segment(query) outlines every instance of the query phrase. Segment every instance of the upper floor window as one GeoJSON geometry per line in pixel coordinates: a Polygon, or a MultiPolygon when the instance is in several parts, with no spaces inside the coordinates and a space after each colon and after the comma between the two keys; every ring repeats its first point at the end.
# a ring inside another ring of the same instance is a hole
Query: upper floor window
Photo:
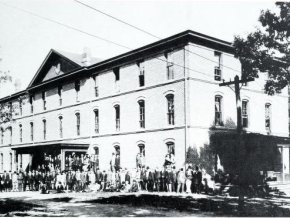
{"type": "Polygon", "coordinates": [[[32,142],[34,139],[34,126],[33,122],[30,122],[30,138],[32,142]]]}
{"type": "Polygon", "coordinates": [[[46,122],[45,118],[42,122],[43,122],[43,139],[46,140],[46,135],[47,131],[46,127],[47,128],[46,122]]]}
{"type": "Polygon", "coordinates": [[[116,131],[119,131],[120,129],[120,106],[118,105],[116,105],[114,106],[115,110],[115,117],[116,131]]]}
{"type": "Polygon", "coordinates": [[[58,86],[58,90],[59,102],[59,106],[62,106],[62,97],[63,87],[62,86],[58,86]]]}
{"type": "Polygon", "coordinates": [[[30,95],[29,99],[30,105],[30,112],[33,113],[34,111],[34,105],[33,107],[34,101],[34,95],[30,95]]]}
{"type": "Polygon", "coordinates": [[[220,52],[216,51],[215,50],[214,55],[216,58],[217,65],[215,66],[214,73],[214,79],[217,81],[221,81],[222,77],[222,72],[221,68],[222,64],[222,53],[220,52]]]}
{"type": "Polygon", "coordinates": [[[140,100],[138,101],[139,107],[139,122],[140,128],[145,128],[145,102],[144,100],[140,100]]]}
{"type": "Polygon", "coordinates": [[[23,114],[23,102],[20,98],[19,103],[19,115],[22,116],[23,114]]]}
{"type": "Polygon", "coordinates": [[[140,61],[138,64],[139,70],[139,86],[141,87],[145,85],[145,72],[144,61],[140,61]]]}
{"type": "Polygon", "coordinates": [[[172,52],[168,52],[165,54],[167,65],[167,79],[169,80],[174,79],[174,65],[172,56],[172,52]]]}
{"type": "Polygon", "coordinates": [[[76,113],[75,116],[76,114],[76,132],[77,136],[80,136],[80,113],[76,113]]]}
{"type": "Polygon", "coordinates": [[[46,93],[44,90],[42,93],[43,106],[43,110],[46,110],[46,93]]]}
{"type": "Polygon", "coordinates": [[[271,131],[271,105],[270,103],[266,103],[265,106],[265,127],[267,132],[270,133],[271,131]]]}
{"type": "Polygon", "coordinates": [[[99,78],[98,77],[100,76],[96,75],[94,78],[94,89],[95,97],[98,97],[99,95],[99,78]]]}
{"type": "Polygon", "coordinates": [[[113,69],[114,74],[115,78],[115,88],[116,92],[119,92],[120,90],[120,86],[119,82],[120,78],[120,69],[121,68],[117,67],[113,69]]]}
{"type": "Polygon", "coordinates": [[[23,131],[22,124],[20,124],[19,127],[19,140],[21,144],[23,140],[23,131]]]}
{"type": "Polygon", "coordinates": [[[1,153],[0,156],[0,169],[2,173],[4,169],[4,160],[3,153],[1,153]]]}
{"type": "Polygon", "coordinates": [[[12,144],[13,135],[13,131],[12,127],[9,127],[10,137],[10,144],[12,144]]]}
{"type": "Polygon", "coordinates": [[[62,138],[63,138],[63,117],[61,116],[58,117],[59,121],[59,137],[62,138]]]}
{"type": "Polygon", "coordinates": [[[78,81],[75,81],[75,85],[76,97],[76,102],[79,102],[79,98],[80,84],[80,80],[76,80],[78,81]]]}
{"type": "Polygon", "coordinates": [[[222,96],[218,95],[216,95],[215,98],[215,125],[219,126],[223,126],[222,113],[222,96]]]}
{"type": "Polygon", "coordinates": [[[169,125],[173,125],[175,124],[175,120],[174,117],[175,119],[174,108],[174,95],[172,94],[168,94],[167,96],[166,94],[167,104],[167,111],[168,123],[169,125]]]}
{"type": "Polygon", "coordinates": [[[99,133],[99,110],[97,109],[94,110],[95,120],[95,133],[99,133]]]}
{"type": "Polygon", "coordinates": [[[249,127],[248,126],[248,102],[247,100],[243,100],[242,103],[242,126],[245,128],[249,127]]]}
{"type": "Polygon", "coordinates": [[[1,144],[4,144],[4,131],[1,127],[1,144]]]}

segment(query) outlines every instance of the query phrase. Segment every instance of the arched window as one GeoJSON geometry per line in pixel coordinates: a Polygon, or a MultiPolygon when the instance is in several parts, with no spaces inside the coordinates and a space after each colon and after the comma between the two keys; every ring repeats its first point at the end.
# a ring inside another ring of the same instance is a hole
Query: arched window
{"type": "Polygon", "coordinates": [[[47,133],[46,124],[46,120],[45,119],[41,122],[43,122],[43,139],[46,140],[46,131],[47,133]]]}
{"type": "Polygon", "coordinates": [[[121,158],[120,153],[120,146],[118,145],[114,145],[115,153],[115,166],[114,166],[116,171],[118,171],[120,168],[120,156],[121,158]]]}
{"type": "Polygon", "coordinates": [[[61,116],[58,117],[59,121],[59,137],[62,138],[63,138],[63,117],[61,116]]]}
{"type": "Polygon", "coordinates": [[[175,146],[174,142],[168,142],[166,143],[168,154],[171,154],[175,155],[175,146]]]}
{"type": "Polygon", "coordinates": [[[139,107],[139,120],[140,128],[145,128],[145,102],[144,100],[140,100],[138,101],[139,107]]]}
{"type": "Polygon", "coordinates": [[[34,139],[34,126],[33,122],[30,122],[30,138],[32,142],[34,139]]]}
{"type": "Polygon", "coordinates": [[[21,144],[23,140],[22,136],[23,138],[23,133],[22,124],[19,124],[19,140],[21,144]]]}
{"type": "Polygon", "coordinates": [[[174,95],[172,94],[168,94],[167,96],[166,94],[167,104],[167,110],[168,124],[170,125],[174,125],[175,123],[175,121],[174,116],[175,118],[174,109],[174,95]]]}
{"type": "Polygon", "coordinates": [[[137,153],[136,160],[136,167],[140,169],[144,166],[145,166],[145,145],[143,143],[139,143],[141,144],[138,144],[139,152],[137,153]]]}
{"type": "Polygon", "coordinates": [[[266,103],[265,106],[265,126],[267,133],[270,133],[271,131],[271,105],[270,103],[266,103]]]}
{"type": "Polygon", "coordinates": [[[97,109],[94,110],[95,124],[95,133],[99,133],[99,110],[97,109]]]}
{"type": "Polygon", "coordinates": [[[216,95],[215,98],[215,125],[218,126],[223,126],[223,122],[222,109],[222,96],[218,95],[216,95]]]}
{"type": "Polygon", "coordinates": [[[74,115],[76,115],[76,132],[77,136],[80,136],[80,113],[78,112],[74,115]]]}
{"type": "Polygon", "coordinates": [[[115,117],[116,131],[119,131],[120,129],[120,106],[118,105],[116,105],[114,106],[115,110],[115,117]]]}
{"type": "Polygon", "coordinates": [[[242,100],[242,124],[243,128],[247,128],[249,124],[248,119],[249,121],[249,116],[248,105],[249,101],[247,100],[242,100]]]}
{"type": "Polygon", "coordinates": [[[98,167],[99,169],[99,147],[97,146],[95,146],[94,149],[93,159],[94,167],[95,171],[98,167]]]}

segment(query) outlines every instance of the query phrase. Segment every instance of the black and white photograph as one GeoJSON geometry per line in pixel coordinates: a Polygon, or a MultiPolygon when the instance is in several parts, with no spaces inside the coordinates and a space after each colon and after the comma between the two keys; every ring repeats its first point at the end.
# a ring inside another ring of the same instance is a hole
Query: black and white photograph
{"type": "Polygon", "coordinates": [[[219,217],[290,217],[290,1],[209,0],[0,0],[0,217],[219,217]]]}

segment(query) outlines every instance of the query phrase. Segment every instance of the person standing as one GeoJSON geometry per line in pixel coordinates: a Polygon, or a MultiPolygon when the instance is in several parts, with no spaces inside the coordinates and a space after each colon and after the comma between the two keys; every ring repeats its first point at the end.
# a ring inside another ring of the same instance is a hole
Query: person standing
{"type": "Polygon", "coordinates": [[[180,190],[182,194],[184,191],[185,180],[186,180],[185,174],[183,170],[183,168],[181,168],[177,175],[177,184],[178,182],[177,191],[179,194],[180,190]]]}
{"type": "Polygon", "coordinates": [[[111,170],[112,172],[115,171],[115,166],[116,156],[114,152],[113,151],[110,163],[111,170]]]}
{"type": "Polygon", "coordinates": [[[193,176],[193,172],[190,165],[189,167],[188,165],[188,169],[187,169],[185,174],[186,178],[186,193],[191,193],[191,188],[193,176]]]}
{"type": "Polygon", "coordinates": [[[24,190],[23,185],[24,187],[24,175],[21,169],[20,170],[18,176],[18,190],[21,192],[25,191],[24,190]]]}
{"type": "Polygon", "coordinates": [[[16,171],[14,171],[14,173],[12,175],[12,184],[13,184],[12,188],[12,192],[14,192],[18,191],[18,175],[16,171]]]}
{"type": "Polygon", "coordinates": [[[155,188],[158,193],[160,190],[161,177],[161,173],[158,167],[155,169],[154,176],[155,188]]]}
{"type": "Polygon", "coordinates": [[[172,191],[175,192],[176,192],[177,188],[177,173],[174,165],[172,168],[172,191]]]}

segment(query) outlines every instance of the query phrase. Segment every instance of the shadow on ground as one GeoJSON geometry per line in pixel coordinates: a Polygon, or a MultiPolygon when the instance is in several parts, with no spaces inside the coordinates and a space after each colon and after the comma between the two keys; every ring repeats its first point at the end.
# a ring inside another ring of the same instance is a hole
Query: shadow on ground
{"type": "Polygon", "coordinates": [[[5,198],[2,199],[0,199],[0,214],[4,214],[9,212],[18,211],[23,211],[30,210],[34,207],[38,207],[40,206],[32,203],[27,203],[20,200],[16,200],[5,198]]]}
{"type": "Polygon", "coordinates": [[[147,207],[145,206],[153,207],[157,209],[165,209],[176,210],[182,212],[192,212],[192,214],[201,214],[205,212],[212,213],[217,216],[273,216],[284,216],[290,217],[290,201],[281,203],[280,201],[276,202],[269,199],[261,199],[257,200],[253,199],[247,199],[245,202],[245,206],[243,211],[238,211],[238,202],[237,198],[224,198],[216,196],[217,197],[204,198],[196,199],[190,196],[168,196],[148,195],[144,194],[142,195],[126,195],[114,196],[107,198],[101,198],[89,201],[86,201],[86,203],[102,204],[121,205],[126,205],[136,207],[147,207]]]}

